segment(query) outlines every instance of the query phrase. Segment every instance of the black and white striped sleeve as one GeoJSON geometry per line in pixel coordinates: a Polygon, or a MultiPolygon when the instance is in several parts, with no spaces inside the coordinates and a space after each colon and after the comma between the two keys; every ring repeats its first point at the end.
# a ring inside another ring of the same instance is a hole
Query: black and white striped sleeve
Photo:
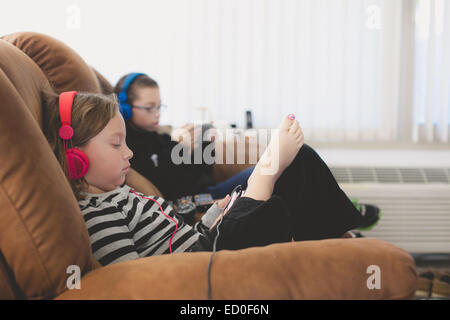
{"type": "Polygon", "coordinates": [[[94,256],[102,265],[106,265],[123,261],[140,258],[131,233],[127,224],[126,216],[113,205],[111,206],[98,208],[94,207],[87,208],[83,211],[83,215],[88,231],[91,243],[92,252],[94,256]]]}

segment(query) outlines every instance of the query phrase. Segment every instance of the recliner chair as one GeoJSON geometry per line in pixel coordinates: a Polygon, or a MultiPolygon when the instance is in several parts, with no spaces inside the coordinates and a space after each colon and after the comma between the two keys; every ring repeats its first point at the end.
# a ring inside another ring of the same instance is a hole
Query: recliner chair
{"type": "MultiPolygon", "coordinates": [[[[143,258],[102,267],[92,256],[87,230],[75,198],[65,177],[42,132],[42,109],[40,90],[49,88],[50,84],[59,92],[71,90],[107,93],[110,87],[107,81],[70,48],[58,40],[42,34],[23,31],[0,38],[0,217],[0,299],[205,299],[207,292],[206,275],[210,252],[186,253],[143,258]],[[82,274],[80,289],[68,289],[67,282],[71,266],[78,266],[82,274]]],[[[407,252],[385,241],[365,238],[355,238],[285,243],[234,251],[223,250],[216,253],[211,274],[212,299],[403,299],[413,297],[416,288],[417,276],[414,261],[407,252]],[[381,288],[373,288],[368,285],[372,265],[379,266],[381,288]]],[[[127,179],[128,184],[146,194],[160,194],[151,182],[134,172],[127,179]]],[[[242,169],[237,166],[223,166],[223,172],[219,166],[213,170],[224,179],[228,171],[242,169]]]]}

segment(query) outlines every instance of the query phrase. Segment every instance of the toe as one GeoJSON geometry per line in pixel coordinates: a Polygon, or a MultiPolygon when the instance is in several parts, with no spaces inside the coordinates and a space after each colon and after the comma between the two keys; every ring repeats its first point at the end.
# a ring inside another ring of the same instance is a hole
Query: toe
{"type": "Polygon", "coordinates": [[[289,130],[292,132],[293,136],[297,138],[298,136],[299,138],[300,134],[301,131],[299,127],[297,127],[289,130]]]}
{"type": "Polygon", "coordinates": [[[290,116],[285,116],[283,119],[283,120],[280,125],[280,129],[285,130],[287,131],[292,125],[295,121],[296,120],[292,120],[288,117],[290,116]]]}
{"type": "Polygon", "coordinates": [[[299,128],[299,124],[297,120],[293,120],[293,121],[291,120],[292,123],[291,124],[289,128],[289,132],[291,133],[295,133],[299,128]]]}

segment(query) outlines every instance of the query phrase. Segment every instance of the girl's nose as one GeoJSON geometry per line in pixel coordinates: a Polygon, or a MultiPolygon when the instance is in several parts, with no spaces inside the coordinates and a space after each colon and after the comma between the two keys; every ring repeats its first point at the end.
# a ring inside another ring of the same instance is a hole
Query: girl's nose
{"type": "Polygon", "coordinates": [[[132,158],[134,154],[133,154],[132,150],[127,147],[129,146],[126,146],[127,151],[126,155],[126,159],[128,160],[132,158]]]}

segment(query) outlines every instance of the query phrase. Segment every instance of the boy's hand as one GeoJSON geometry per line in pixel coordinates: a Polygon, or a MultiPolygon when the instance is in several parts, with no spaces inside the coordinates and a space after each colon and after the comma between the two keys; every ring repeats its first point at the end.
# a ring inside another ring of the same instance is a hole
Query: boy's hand
{"type": "MultiPolygon", "coordinates": [[[[203,138],[202,133],[204,136],[205,132],[202,132],[202,128],[200,125],[195,131],[195,125],[187,123],[181,127],[174,130],[171,136],[173,140],[185,146],[190,148],[191,153],[195,148],[197,148],[201,145],[203,138]]],[[[212,136],[210,141],[215,141],[215,136],[217,135],[215,127],[210,128],[212,136]]],[[[210,125],[213,125],[212,121],[210,125]]]]}
{"type": "Polygon", "coordinates": [[[192,124],[186,124],[181,127],[174,130],[171,136],[173,140],[187,147],[190,147],[191,153],[193,149],[194,150],[196,140],[194,134],[194,125],[192,124]]]}

